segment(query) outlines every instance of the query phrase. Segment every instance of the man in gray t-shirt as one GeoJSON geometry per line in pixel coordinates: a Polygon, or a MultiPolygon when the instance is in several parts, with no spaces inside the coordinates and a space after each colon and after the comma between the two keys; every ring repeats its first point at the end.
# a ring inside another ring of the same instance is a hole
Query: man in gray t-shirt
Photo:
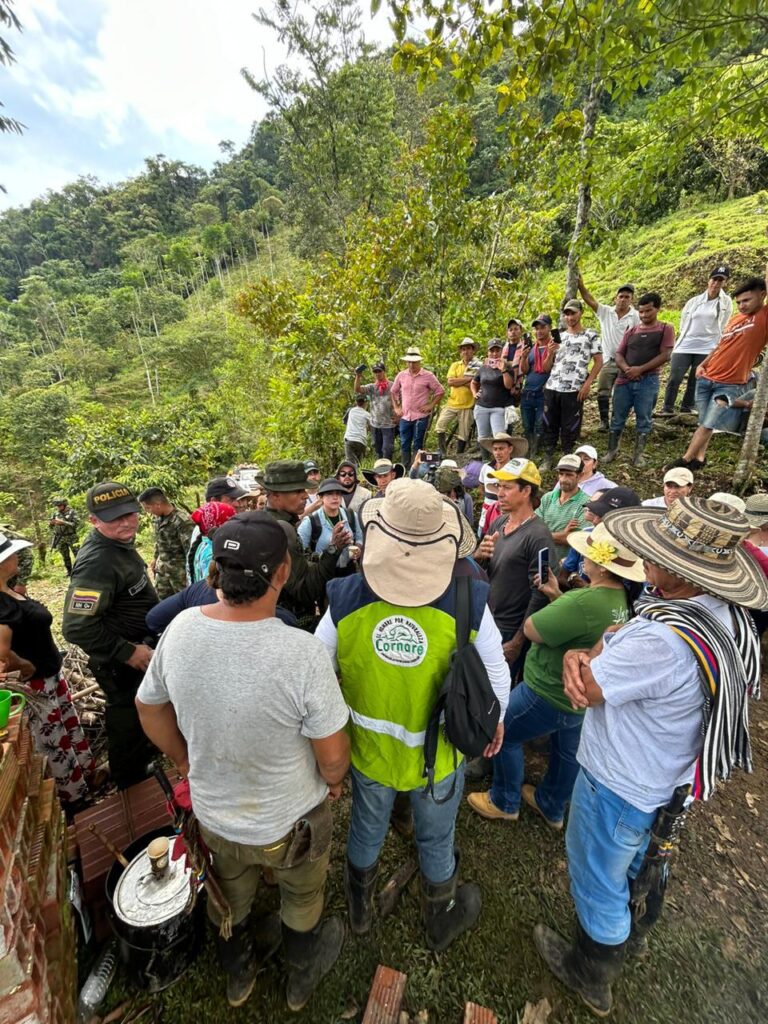
{"type": "MultiPolygon", "coordinates": [[[[282,938],[288,969],[287,999],[291,1010],[300,1010],[337,957],[343,941],[343,925],[337,918],[321,922],[325,883],[329,861],[332,824],[327,798],[337,798],[349,764],[349,743],[344,729],[349,715],[328,656],[320,640],[275,618],[276,603],[291,569],[286,533],[267,512],[245,512],[231,519],[217,531],[213,549],[218,571],[219,603],[183,611],[166,630],[138,692],[137,704],[143,729],[188,779],[192,805],[213,858],[212,869],[232,910],[233,937],[218,940],[220,961],[228,977],[227,992],[230,1005],[241,1006],[251,993],[258,968],[247,923],[263,866],[273,868],[281,893],[282,938]]],[[[219,927],[220,916],[209,900],[209,917],[219,927]]]]}

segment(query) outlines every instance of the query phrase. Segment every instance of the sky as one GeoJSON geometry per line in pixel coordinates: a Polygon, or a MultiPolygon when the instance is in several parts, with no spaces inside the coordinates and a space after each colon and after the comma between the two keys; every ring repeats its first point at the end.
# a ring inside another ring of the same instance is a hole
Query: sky
{"type": "MultiPolygon", "coordinates": [[[[0,67],[0,97],[6,114],[26,124],[24,135],[0,134],[0,180],[8,194],[0,193],[0,209],[25,204],[48,189],[57,189],[81,175],[93,175],[105,182],[116,182],[141,172],[144,157],[160,153],[208,168],[220,155],[218,142],[231,139],[238,148],[246,141],[252,124],[266,113],[265,103],[246,83],[239,70],[246,66],[259,77],[265,65],[270,70],[287,57],[277,40],[251,17],[261,5],[269,9],[269,0],[74,0],[16,0],[15,11],[23,27],[23,33],[4,33],[18,60],[9,68],[0,67]]],[[[365,33],[370,42],[389,42],[391,36],[384,9],[373,20],[364,15],[365,33]]]]}

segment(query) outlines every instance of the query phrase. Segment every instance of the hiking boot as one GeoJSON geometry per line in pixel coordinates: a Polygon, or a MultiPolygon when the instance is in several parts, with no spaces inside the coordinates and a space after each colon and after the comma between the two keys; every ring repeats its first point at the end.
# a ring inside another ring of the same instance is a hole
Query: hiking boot
{"type": "Polygon", "coordinates": [[[667,464],[663,467],[663,471],[666,472],[670,469],[680,467],[689,469],[692,471],[703,468],[706,464],[706,459],[702,460],[696,459],[686,459],[682,457],[667,464]]]}
{"type": "Polygon", "coordinates": [[[283,921],[282,926],[283,945],[288,974],[286,994],[289,1009],[297,1013],[304,1007],[324,976],[328,973],[338,958],[344,941],[344,925],[340,918],[334,917],[318,923],[310,932],[299,932],[289,928],[283,921]]]}
{"type": "Polygon", "coordinates": [[[600,423],[598,428],[599,432],[609,432],[610,404],[610,397],[599,397],[597,399],[600,423]]]}
{"type": "Polygon", "coordinates": [[[492,759],[479,756],[466,762],[465,771],[465,781],[470,782],[481,782],[487,778],[492,778],[493,770],[492,759]]]}
{"type": "Polygon", "coordinates": [[[647,936],[638,934],[635,930],[634,925],[626,945],[626,956],[638,959],[643,959],[649,955],[649,946],[647,936]]]}
{"type": "Polygon", "coordinates": [[[674,410],[670,410],[665,408],[658,411],[653,413],[653,418],[668,418],[674,416],[674,410]]]}
{"type": "Polygon", "coordinates": [[[371,929],[373,915],[372,903],[376,880],[378,875],[378,861],[368,869],[358,869],[347,859],[344,872],[345,888],[350,928],[355,935],[364,935],[371,929]]]}
{"type": "Polygon", "coordinates": [[[647,459],[644,453],[649,434],[636,434],[635,441],[635,445],[633,459],[633,465],[637,467],[643,467],[647,465],[647,459]]]}
{"type": "Polygon", "coordinates": [[[472,810],[481,816],[489,820],[508,821],[512,822],[518,820],[520,811],[511,813],[502,811],[490,800],[490,795],[488,791],[471,793],[467,797],[467,801],[472,810]]]}
{"type": "Polygon", "coordinates": [[[588,936],[577,922],[576,940],[572,945],[556,932],[541,923],[534,927],[534,940],[538,951],[552,972],[564,985],[579,994],[590,1010],[599,1017],[606,1017],[610,1012],[612,1005],[611,983],[619,977],[623,965],[626,943],[615,945],[605,945],[594,941],[588,936]]]}
{"type": "Polygon", "coordinates": [[[459,855],[457,850],[454,873],[447,881],[440,883],[432,883],[421,873],[422,893],[422,912],[425,928],[428,948],[439,952],[445,950],[455,939],[475,925],[479,916],[482,903],[480,888],[476,883],[459,884],[459,855]]]}
{"type": "Polygon", "coordinates": [[[602,460],[604,464],[610,463],[616,459],[618,452],[622,431],[612,432],[609,432],[608,445],[608,449],[602,460]]]}
{"type": "Polygon", "coordinates": [[[535,787],[530,784],[523,784],[521,788],[521,797],[529,806],[541,816],[551,829],[558,832],[563,830],[563,820],[554,820],[547,817],[541,809],[536,800],[535,791],[535,787]]]}

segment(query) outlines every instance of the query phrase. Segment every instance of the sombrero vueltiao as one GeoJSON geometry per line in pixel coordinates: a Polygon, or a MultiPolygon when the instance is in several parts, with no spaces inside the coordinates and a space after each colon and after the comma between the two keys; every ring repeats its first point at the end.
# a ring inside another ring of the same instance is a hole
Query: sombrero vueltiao
{"type": "Polygon", "coordinates": [[[745,516],[726,505],[697,498],[685,497],[677,500],[667,509],[645,507],[620,509],[607,513],[602,522],[616,539],[641,558],[664,569],[701,590],[730,603],[755,608],[768,608],[768,580],[759,566],[741,546],[749,531],[749,524],[745,516]]]}
{"type": "Polygon", "coordinates": [[[453,502],[443,499],[436,489],[424,481],[406,478],[391,481],[383,498],[370,498],[361,506],[359,514],[364,530],[364,542],[361,570],[368,586],[381,600],[406,607],[417,607],[437,601],[449,588],[457,559],[471,554],[476,545],[471,527],[453,502]]]}

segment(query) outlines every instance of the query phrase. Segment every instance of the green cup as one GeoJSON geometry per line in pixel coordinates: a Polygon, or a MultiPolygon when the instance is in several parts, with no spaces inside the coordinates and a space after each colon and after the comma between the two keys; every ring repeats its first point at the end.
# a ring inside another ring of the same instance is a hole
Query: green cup
{"type": "Polygon", "coordinates": [[[10,717],[13,715],[19,714],[25,705],[26,699],[24,695],[5,689],[0,689],[0,729],[4,729],[7,725],[10,717]],[[12,709],[12,705],[15,700],[19,703],[12,709]]]}

